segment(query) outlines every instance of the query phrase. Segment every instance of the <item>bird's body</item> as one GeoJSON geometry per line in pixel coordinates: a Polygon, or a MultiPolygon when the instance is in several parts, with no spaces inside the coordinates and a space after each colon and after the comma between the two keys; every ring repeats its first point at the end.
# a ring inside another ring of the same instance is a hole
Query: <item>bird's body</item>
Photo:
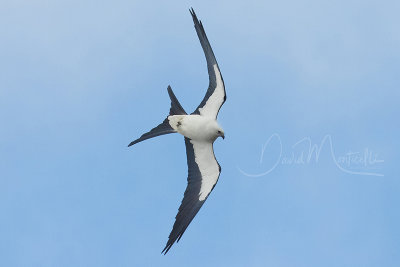
{"type": "Polygon", "coordinates": [[[220,176],[221,168],[214,155],[213,146],[214,141],[219,137],[224,138],[224,132],[216,120],[218,113],[226,98],[224,83],[217,62],[206,35],[203,26],[196,16],[193,9],[190,9],[196,31],[206,58],[209,77],[209,86],[205,96],[201,103],[193,113],[187,114],[175,96],[170,86],[168,86],[168,93],[171,100],[171,106],[169,114],[163,122],[151,130],[129,144],[129,146],[136,144],[147,139],[166,134],[175,133],[179,133],[184,136],[187,156],[188,174],[186,190],[167,243],[163,251],[166,254],[174,243],[179,241],[185,231],[215,186],[220,176]]]}
{"type": "Polygon", "coordinates": [[[223,130],[218,124],[216,120],[212,118],[199,115],[172,115],[168,117],[170,126],[179,133],[188,138],[192,140],[202,142],[202,141],[209,142],[213,142],[220,136],[224,134],[223,130]]]}

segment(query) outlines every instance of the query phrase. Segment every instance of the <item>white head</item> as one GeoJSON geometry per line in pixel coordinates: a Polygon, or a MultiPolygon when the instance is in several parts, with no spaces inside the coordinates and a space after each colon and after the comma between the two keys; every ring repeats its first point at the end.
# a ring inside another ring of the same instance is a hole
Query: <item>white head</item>
{"type": "Polygon", "coordinates": [[[215,121],[214,120],[212,124],[211,122],[210,128],[211,138],[213,141],[217,139],[219,137],[225,138],[224,133],[224,131],[220,125],[215,121]]]}

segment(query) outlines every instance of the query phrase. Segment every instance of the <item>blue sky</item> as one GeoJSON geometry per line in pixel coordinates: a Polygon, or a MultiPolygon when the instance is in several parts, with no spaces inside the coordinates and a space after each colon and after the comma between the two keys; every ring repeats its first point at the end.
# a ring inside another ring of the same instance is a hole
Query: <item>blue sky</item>
{"type": "Polygon", "coordinates": [[[396,163],[399,159],[399,116],[400,22],[398,1],[182,1],[146,2],[142,1],[5,1],[0,6],[0,239],[0,266],[391,266],[400,266],[399,195],[400,185],[396,163]],[[128,143],[163,120],[170,108],[166,88],[170,84],[186,111],[193,110],[202,99],[208,83],[205,60],[187,8],[193,7],[202,20],[224,77],[228,98],[220,113],[219,120],[226,133],[226,140],[216,140],[215,152],[223,171],[215,189],[178,244],[165,257],[161,255],[186,186],[186,160],[183,138],[177,135],[167,135],[127,148],[128,143]],[[320,148],[320,154],[309,153],[309,141],[320,148]]]}

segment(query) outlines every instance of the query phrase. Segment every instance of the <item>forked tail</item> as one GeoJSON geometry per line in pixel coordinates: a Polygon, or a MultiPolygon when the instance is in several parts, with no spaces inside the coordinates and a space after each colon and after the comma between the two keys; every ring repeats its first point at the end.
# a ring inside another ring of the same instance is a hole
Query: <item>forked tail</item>
{"type": "MultiPolygon", "coordinates": [[[[139,138],[131,142],[128,146],[128,147],[145,140],[151,138],[162,135],[177,132],[169,125],[168,115],[167,118],[160,124],[156,127],[152,129],[148,132],[144,134],[139,138]]],[[[171,100],[171,105],[169,115],[185,115],[187,114],[177,99],[172,90],[170,86],[167,88],[169,96],[171,100]]]]}

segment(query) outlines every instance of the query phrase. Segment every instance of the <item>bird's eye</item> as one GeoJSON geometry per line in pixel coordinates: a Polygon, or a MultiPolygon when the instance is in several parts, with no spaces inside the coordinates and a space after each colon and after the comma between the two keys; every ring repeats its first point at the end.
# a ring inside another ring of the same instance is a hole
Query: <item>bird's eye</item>
{"type": "Polygon", "coordinates": [[[222,132],[218,130],[218,134],[220,134],[222,132]]]}

